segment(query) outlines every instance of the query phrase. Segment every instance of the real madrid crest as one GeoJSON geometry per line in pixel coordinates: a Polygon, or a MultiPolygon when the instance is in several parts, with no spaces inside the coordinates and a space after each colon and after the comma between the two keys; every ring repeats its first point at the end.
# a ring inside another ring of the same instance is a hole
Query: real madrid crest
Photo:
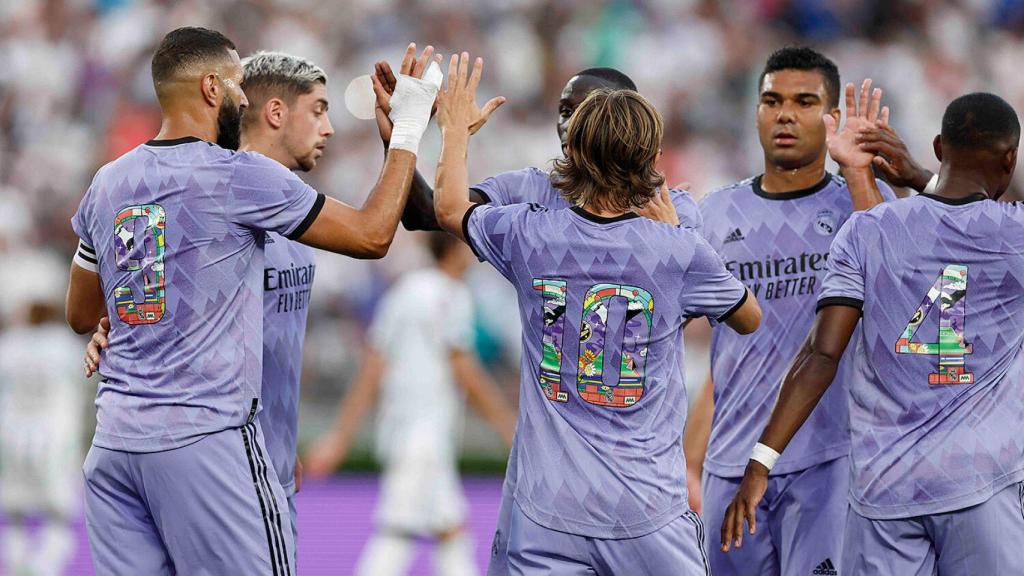
{"type": "Polygon", "coordinates": [[[834,235],[838,229],[837,220],[832,210],[824,209],[817,213],[814,226],[815,231],[821,235],[828,236],[834,235]]]}

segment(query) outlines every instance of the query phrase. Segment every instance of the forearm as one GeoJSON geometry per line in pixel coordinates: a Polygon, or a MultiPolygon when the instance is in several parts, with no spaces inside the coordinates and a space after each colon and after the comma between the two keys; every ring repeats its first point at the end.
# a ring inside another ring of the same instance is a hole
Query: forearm
{"type": "Polygon", "coordinates": [[[690,410],[687,424],[684,435],[684,453],[689,470],[702,471],[710,435],[713,417],[713,385],[710,373],[696,401],[690,410]]]}
{"type": "Polygon", "coordinates": [[[506,442],[510,442],[515,426],[516,415],[507,403],[502,392],[475,359],[464,358],[454,360],[455,375],[460,385],[466,392],[468,402],[494,430],[500,434],[506,442]]]}
{"type": "Polygon", "coordinates": [[[434,211],[434,192],[430,185],[417,170],[414,174],[413,182],[410,189],[409,198],[402,215],[401,222],[406,229],[411,231],[418,230],[424,230],[437,231],[441,229],[434,211]]]}
{"type": "Polygon", "coordinates": [[[853,204],[853,210],[858,211],[867,210],[883,202],[884,200],[878,187],[873,171],[869,168],[848,169],[843,168],[842,173],[846,181],[853,204]]]}
{"type": "Polygon", "coordinates": [[[86,334],[94,329],[102,317],[106,315],[106,306],[100,283],[97,274],[72,264],[70,274],[65,306],[66,319],[70,327],[78,334],[86,334]]]}
{"type": "Polygon", "coordinates": [[[838,359],[815,351],[811,346],[805,344],[798,355],[784,380],[778,399],[759,442],[781,453],[785,448],[813,410],[833,380],[838,366],[838,359]]]}
{"type": "Polygon", "coordinates": [[[462,223],[463,217],[472,204],[468,201],[468,179],[467,162],[469,135],[465,128],[445,128],[442,133],[442,150],[438,166],[436,187],[434,195],[434,211],[440,227],[463,240],[462,223]]]}

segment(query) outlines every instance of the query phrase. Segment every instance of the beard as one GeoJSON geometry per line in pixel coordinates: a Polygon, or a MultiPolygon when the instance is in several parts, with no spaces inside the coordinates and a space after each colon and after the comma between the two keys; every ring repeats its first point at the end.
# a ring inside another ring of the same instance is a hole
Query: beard
{"type": "Polygon", "coordinates": [[[240,145],[240,139],[242,111],[234,100],[229,96],[226,95],[218,113],[217,122],[218,133],[217,140],[217,144],[224,149],[233,150],[237,150],[240,145]]]}

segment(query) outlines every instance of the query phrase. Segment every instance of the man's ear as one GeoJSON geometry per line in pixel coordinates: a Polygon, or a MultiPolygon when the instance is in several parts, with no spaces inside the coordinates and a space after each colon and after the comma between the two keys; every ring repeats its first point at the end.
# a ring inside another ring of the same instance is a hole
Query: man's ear
{"type": "Polygon", "coordinates": [[[1004,173],[1011,174],[1014,172],[1017,161],[1018,147],[1016,146],[1007,151],[1005,155],[1004,154],[1003,167],[1004,173]]]}
{"type": "Polygon", "coordinates": [[[202,95],[206,103],[211,107],[217,108],[223,95],[224,89],[217,74],[213,72],[209,72],[202,77],[201,84],[202,95]]]}
{"type": "Polygon", "coordinates": [[[287,117],[288,111],[287,105],[279,98],[271,98],[264,104],[262,112],[268,124],[275,129],[280,129],[283,125],[287,117]]]}
{"type": "Polygon", "coordinates": [[[834,119],[838,128],[841,124],[842,118],[842,110],[838,107],[834,107],[829,113],[834,119]]]}
{"type": "Polygon", "coordinates": [[[941,164],[942,161],[942,150],[941,135],[936,135],[933,140],[933,150],[936,157],[941,164]]]}

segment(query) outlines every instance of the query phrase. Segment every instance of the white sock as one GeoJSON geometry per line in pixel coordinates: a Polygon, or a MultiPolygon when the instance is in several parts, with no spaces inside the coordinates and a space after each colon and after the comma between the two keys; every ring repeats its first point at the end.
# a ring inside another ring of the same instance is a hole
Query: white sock
{"type": "Polygon", "coordinates": [[[357,576],[399,576],[407,573],[414,551],[413,541],[408,538],[386,533],[379,532],[374,535],[364,548],[355,572],[357,576]]]}
{"type": "Polygon", "coordinates": [[[41,576],[62,576],[75,551],[75,542],[73,533],[67,522],[62,519],[54,519],[47,522],[41,529],[35,561],[35,573],[41,576]]]}
{"type": "Polygon", "coordinates": [[[474,558],[474,546],[463,530],[450,537],[438,541],[434,559],[434,569],[435,576],[474,576],[480,574],[474,558]]]}

